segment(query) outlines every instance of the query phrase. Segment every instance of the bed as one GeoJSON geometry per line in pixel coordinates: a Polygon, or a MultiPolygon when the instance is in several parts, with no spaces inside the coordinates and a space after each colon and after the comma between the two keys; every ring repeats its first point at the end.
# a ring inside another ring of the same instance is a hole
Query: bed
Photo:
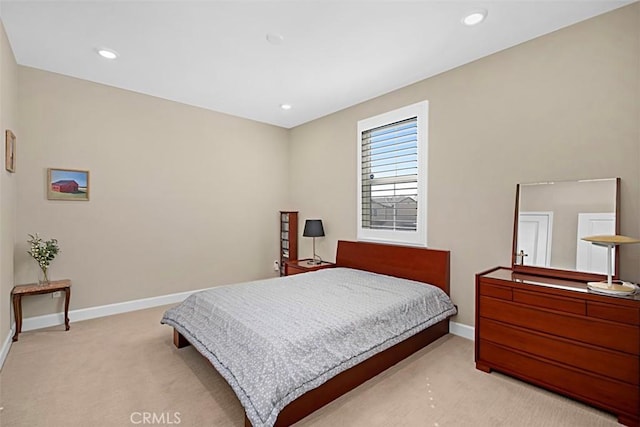
{"type": "Polygon", "coordinates": [[[298,275],[214,288],[193,295],[165,313],[161,322],[174,327],[174,344],[179,348],[191,344],[212,364],[231,386],[245,409],[245,426],[290,425],[448,333],[448,318],[457,312],[449,298],[449,251],[359,242],[338,241],[336,268],[298,275]]]}

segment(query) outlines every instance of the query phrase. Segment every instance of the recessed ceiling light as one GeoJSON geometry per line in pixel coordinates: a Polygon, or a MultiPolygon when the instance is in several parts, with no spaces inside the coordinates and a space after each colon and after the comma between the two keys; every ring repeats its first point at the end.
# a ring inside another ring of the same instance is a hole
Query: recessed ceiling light
{"type": "Polygon", "coordinates": [[[462,21],[465,25],[469,26],[473,26],[478,24],[482,22],[486,17],[488,12],[486,10],[482,9],[481,10],[477,10],[470,13],[464,17],[462,21]]]}
{"type": "Polygon", "coordinates": [[[284,39],[282,35],[274,33],[268,33],[266,36],[266,40],[270,43],[276,45],[278,45],[282,43],[284,39]]]}
{"type": "Polygon", "coordinates": [[[118,56],[117,52],[113,51],[114,50],[103,48],[97,49],[97,53],[101,56],[107,59],[111,59],[112,60],[117,58],[118,56]]]}
{"type": "Polygon", "coordinates": [[[289,104],[281,104],[280,107],[281,109],[285,110],[289,110],[293,107],[289,104]]]}

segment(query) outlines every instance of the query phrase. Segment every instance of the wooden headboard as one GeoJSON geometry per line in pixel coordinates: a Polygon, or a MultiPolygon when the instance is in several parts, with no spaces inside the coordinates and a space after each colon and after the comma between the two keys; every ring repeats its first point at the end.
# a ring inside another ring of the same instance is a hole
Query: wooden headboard
{"type": "Polygon", "coordinates": [[[336,260],[337,266],[357,269],[428,283],[441,288],[449,295],[450,269],[450,251],[440,250],[364,242],[338,241],[336,260]]]}

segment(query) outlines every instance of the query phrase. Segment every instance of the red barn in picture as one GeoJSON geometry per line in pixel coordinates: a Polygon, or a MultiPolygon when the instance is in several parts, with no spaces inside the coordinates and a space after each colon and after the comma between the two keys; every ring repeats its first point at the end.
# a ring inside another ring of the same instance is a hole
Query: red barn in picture
{"type": "Polygon", "coordinates": [[[74,180],[59,180],[51,184],[51,190],[56,192],[67,193],[73,193],[77,192],[79,187],[78,183],[74,180]]]}

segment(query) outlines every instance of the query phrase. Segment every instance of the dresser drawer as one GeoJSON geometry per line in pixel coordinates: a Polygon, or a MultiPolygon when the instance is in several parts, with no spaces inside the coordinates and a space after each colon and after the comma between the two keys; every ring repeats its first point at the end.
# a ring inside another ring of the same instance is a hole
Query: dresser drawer
{"type": "Polygon", "coordinates": [[[541,293],[521,290],[517,289],[513,291],[513,301],[522,303],[527,305],[551,309],[575,314],[586,315],[586,303],[583,299],[568,298],[541,293]]]}
{"type": "Polygon", "coordinates": [[[483,319],[481,324],[482,332],[482,338],[497,344],[559,362],[563,364],[623,381],[630,384],[638,385],[640,373],[639,357],[619,352],[604,349],[592,346],[582,345],[577,342],[555,337],[551,335],[543,334],[517,327],[510,326],[488,319],[483,319]]]}
{"type": "Polygon", "coordinates": [[[481,282],[479,291],[480,295],[484,295],[502,299],[507,300],[513,300],[513,295],[512,288],[508,287],[494,285],[481,282]]]}
{"type": "Polygon", "coordinates": [[[625,352],[636,356],[640,351],[640,328],[635,326],[607,321],[588,317],[562,313],[541,308],[540,309],[513,302],[505,301],[480,295],[479,316],[546,333],[625,352]]]}
{"type": "Polygon", "coordinates": [[[562,366],[532,357],[483,340],[480,344],[481,354],[480,360],[493,369],[513,375],[555,391],[559,391],[609,410],[613,409],[637,418],[639,410],[638,405],[640,394],[638,386],[623,383],[562,366]]]}
{"type": "Polygon", "coordinates": [[[638,308],[619,306],[617,305],[600,303],[589,301],[587,303],[587,314],[592,317],[626,323],[634,325],[640,325],[640,311],[638,308]]]}

